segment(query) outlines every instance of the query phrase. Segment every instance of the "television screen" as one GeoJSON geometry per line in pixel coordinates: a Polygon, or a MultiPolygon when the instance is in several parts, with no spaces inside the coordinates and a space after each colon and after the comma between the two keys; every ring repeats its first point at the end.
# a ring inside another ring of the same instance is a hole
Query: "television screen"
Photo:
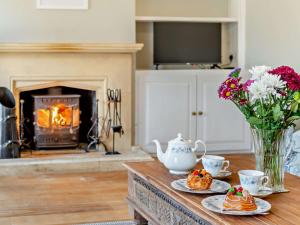
{"type": "Polygon", "coordinates": [[[221,62],[221,23],[197,23],[175,22],[154,22],[154,64],[184,64],[188,63],[195,64],[216,64],[221,62]]]}

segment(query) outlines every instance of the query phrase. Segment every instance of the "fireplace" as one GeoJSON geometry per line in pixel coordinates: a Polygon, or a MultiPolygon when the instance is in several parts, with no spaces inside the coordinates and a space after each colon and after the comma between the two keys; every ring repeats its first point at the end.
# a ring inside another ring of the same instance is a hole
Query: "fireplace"
{"type": "Polygon", "coordinates": [[[80,117],[80,112],[79,103],[80,95],[33,95],[34,103],[34,113],[33,111],[34,119],[34,141],[36,148],[40,149],[49,148],[78,147],[79,141],[80,117]]]}
{"type": "Polygon", "coordinates": [[[20,125],[24,125],[20,128],[20,132],[26,143],[26,148],[35,150],[68,149],[66,148],[75,149],[75,148],[84,149],[90,142],[89,137],[97,134],[97,130],[96,126],[93,126],[97,110],[96,92],[91,90],[62,86],[53,86],[51,87],[25,91],[20,93],[20,99],[22,103],[20,108],[20,112],[18,118],[20,118],[20,125]]]}

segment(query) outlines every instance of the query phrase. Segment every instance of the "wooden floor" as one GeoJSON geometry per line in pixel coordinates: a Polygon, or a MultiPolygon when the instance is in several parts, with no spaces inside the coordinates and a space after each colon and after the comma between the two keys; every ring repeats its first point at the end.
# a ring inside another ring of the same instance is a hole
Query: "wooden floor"
{"type": "Polygon", "coordinates": [[[126,220],[131,219],[128,214],[127,204],[125,200],[127,193],[127,172],[124,171],[120,172],[96,173],[61,174],[51,175],[44,175],[29,177],[0,177],[0,225],[59,225],[118,220],[126,220]]]}

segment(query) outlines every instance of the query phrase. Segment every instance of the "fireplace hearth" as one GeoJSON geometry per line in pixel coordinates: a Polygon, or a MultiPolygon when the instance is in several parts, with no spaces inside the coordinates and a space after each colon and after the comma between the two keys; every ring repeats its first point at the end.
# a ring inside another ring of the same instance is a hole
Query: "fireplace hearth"
{"type": "Polygon", "coordinates": [[[79,143],[80,116],[80,112],[79,103],[80,95],[33,95],[34,101],[34,113],[33,111],[34,119],[34,136],[33,138],[36,148],[40,149],[49,148],[77,147],[79,143]]]}

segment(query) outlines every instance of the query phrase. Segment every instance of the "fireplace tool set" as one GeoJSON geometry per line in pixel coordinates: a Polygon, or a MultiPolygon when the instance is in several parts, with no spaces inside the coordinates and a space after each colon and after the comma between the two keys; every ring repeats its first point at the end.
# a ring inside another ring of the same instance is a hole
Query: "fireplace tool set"
{"type": "Polygon", "coordinates": [[[26,121],[28,124],[29,120],[28,118],[25,118],[24,111],[24,104],[25,102],[22,98],[20,101],[20,126],[19,124],[20,132],[19,136],[20,142],[20,151],[27,149],[30,149],[32,155],[31,141],[26,141],[28,140],[24,137],[25,135],[25,128],[28,133],[29,131],[29,130],[26,125],[26,121]]]}
{"type": "Polygon", "coordinates": [[[119,152],[115,150],[115,134],[118,133],[121,137],[124,133],[121,116],[121,89],[107,89],[107,109],[105,119],[104,117],[101,133],[102,137],[104,134],[108,139],[110,136],[111,130],[112,132],[112,138],[113,142],[112,151],[106,153],[107,155],[111,155],[120,154],[119,152]]]}
{"type": "Polygon", "coordinates": [[[88,141],[89,139],[89,143],[87,146],[85,150],[86,152],[90,152],[89,151],[93,145],[103,145],[104,148],[106,152],[108,151],[106,146],[101,140],[101,138],[98,133],[99,125],[99,112],[98,114],[99,99],[97,99],[96,102],[96,112],[91,119],[93,122],[92,126],[91,127],[88,132],[87,137],[88,141]],[[93,136],[92,131],[95,130],[95,134],[93,136]]]}

